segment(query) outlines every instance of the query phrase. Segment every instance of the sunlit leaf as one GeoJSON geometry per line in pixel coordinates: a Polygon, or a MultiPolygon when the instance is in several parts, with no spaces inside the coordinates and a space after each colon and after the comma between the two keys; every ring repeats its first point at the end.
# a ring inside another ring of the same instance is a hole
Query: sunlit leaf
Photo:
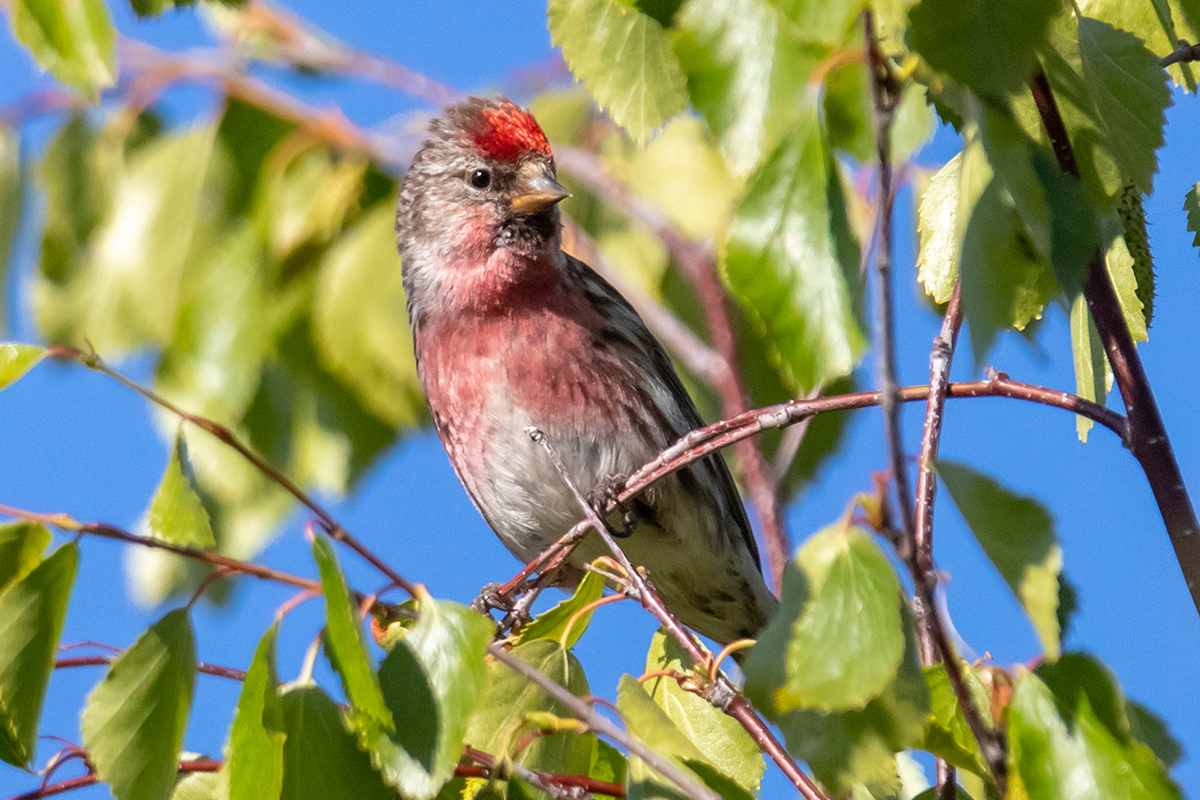
{"type": "MultiPolygon", "coordinates": [[[[20,768],[28,768],[35,754],[38,738],[38,724],[46,691],[54,665],[78,561],[76,544],[66,544],[22,577],[12,580],[0,593],[0,759],[20,768]]],[[[25,531],[27,544],[35,544],[43,538],[44,529],[29,528],[25,531]]],[[[5,533],[9,534],[15,526],[6,526],[5,533]]],[[[3,554],[10,554],[12,549],[6,546],[3,554]]]]}
{"type": "Polygon", "coordinates": [[[862,0],[771,0],[774,4],[787,14],[808,39],[825,42],[835,46],[846,44],[849,32],[865,4],[862,0]]]}
{"type": "MultiPolygon", "coordinates": [[[[195,5],[196,0],[130,0],[130,5],[139,17],[156,16],[161,15],[164,11],[177,9],[195,5]]],[[[249,0],[207,0],[211,2],[216,2],[228,6],[239,6],[246,5],[249,0]]]]}
{"type": "Polygon", "coordinates": [[[918,210],[919,249],[917,259],[919,281],[924,284],[926,293],[939,304],[948,302],[958,275],[964,236],[975,206],[993,174],[978,137],[970,137],[962,149],[931,178],[922,196],[918,210]]]}
{"type": "Polygon", "coordinates": [[[52,534],[41,524],[23,521],[18,521],[0,526],[0,591],[10,583],[22,579],[42,562],[42,554],[51,541],[52,534]]]}
{"type": "Polygon", "coordinates": [[[170,460],[165,473],[151,503],[147,516],[150,532],[156,538],[181,546],[202,549],[216,547],[208,514],[197,493],[188,454],[187,444],[181,427],[177,433],[170,460]]]}
{"type": "Polygon", "coordinates": [[[283,710],[278,694],[278,682],[275,672],[275,651],[278,628],[277,622],[269,628],[257,648],[244,682],[229,736],[225,767],[228,777],[228,800],[253,800],[280,797],[283,778],[283,751],[285,740],[283,729],[283,710]]]}
{"type": "MultiPolygon", "coordinates": [[[[24,193],[24,177],[20,157],[20,136],[16,130],[6,125],[0,124],[0,286],[7,284],[6,277],[12,251],[12,244],[21,218],[24,193]]],[[[0,299],[0,332],[6,328],[7,302],[0,299]]]]}
{"type": "MultiPolygon", "coordinates": [[[[650,679],[643,684],[652,698],[685,738],[695,745],[710,763],[724,775],[732,779],[748,792],[755,792],[759,788],[765,768],[762,753],[741,724],[694,693],[684,690],[673,677],[664,676],[650,679]]],[[[668,670],[687,675],[693,670],[694,662],[678,642],[660,629],[654,637],[647,655],[646,672],[668,670]]]]}
{"type": "Polygon", "coordinates": [[[363,724],[378,726],[388,732],[392,732],[392,718],[366,650],[366,641],[357,609],[351,598],[346,581],[331,545],[325,537],[319,536],[313,540],[313,555],[318,565],[326,606],[326,646],[333,665],[341,680],[353,713],[365,716],[363,724]]]}
{"type": "MultiPolygon", "coordinates": [[[[1078,7],[1082,15],[1099,20],[1131,34],[1142,40],[1150,51],[1164,56],[1174,50],[1180,38],[1194,41],[1200,33],[1196,26],[1200,19],[1194,19],[1192,14],[1200,14],[1200,5],[1193,0],[1153,0],[1143,3],[1132,3],[1121,0],[1080,0],[1078,7]]],[[[1176,64],[1167,70],[1177,84],[1188,87],[1193,94],[1196,90],[1196,81],[1192,64],[1176,64]]]]}
{"type": "Polygon", "coordinates": [[[827,53],[827,48],[805,42],[802,32],[768,0],[689,0],[678,17],[675,50],[687,78],[687,91],[695,108],[703,114],[735,173],[746,174],[777,146],[795,120],[807,87],[808,74],[827,53]]]}
{"type": "MultiPolygon", "coordinates": [[[[1085,297],[1080,293],[1072,303],[1070,314],[1070,327],[1077,395],[1086,400],[1103,404],[1111,385],[1112,379],[1111,369],[1099,334],[1088,310],[1085,297]]],[[[1081,415],[1076,415],[1077,434],[1081,442],[1086,443],[1090,431],[1094,424],[1092,420],[1081,415]]]]}
{"type": "Polygon", "coordinates": [[[909,12],[911,46],[926,59],[933,68],[945,72],[958,82],[984,95],[999,95],[1017,90],[1026,83],[1033,71],[1036,51],[1046,41],[1048,24],[1061,9],[1057,0],[1015,0],[997,3],[986,0],[923,0],[909,12]]]}
{"type": "Polygon", "coordinates": [[[28,48],[41,68],[48,71],[58,80],[76,87],[91,101],[97,101],[100,90],[114,84],[116,77],[115,32],[104,0],[14,0],[10,8],[12,27],[17,39],[28,48]]]}
{"type": "Polygon", "coordinates": [[[353,737],[343,726],[337,705],[322,689],[312,683],[287,686],[280,696],[283,722],[283,780],[280,800],[326,800],[343,797],[359,800],[396,800],[396,791],[387,786],[373,767],[368,756],[357,748],[353,737]]]}
{"type": "Polygon", "coordinates": [[[937,468],[939,476],[982,548],[1015,594],[1033,623],[1048,658],[1057,658],[1060,651],[1060,631],[1057,616],[1059,587],[1058,582],[1062,567],[1062,553],[1050,514],[1034,499],[1013,494],[993,480],[961,464],[939,460],[937,468]]]}
{"type": "Polygon", "coordinates": [[[103,680],[90,693],[80,721],[83,742],[101,780],[108,784],[117,800],[166,800],[172,791],[191,702],[195,673],[195,651],[191,625],[185,608],[170,612],[141,635],[133,645],[113,662],[103,680]]]}
{"type": "Polygon", "coordinates": [[[562,646],[568,649],[574,646],[587,629],[593,612],[579,613],[588,605],[601,597],[604,587],[604,579],[599,573],[587,572],[582,579],[571,597],[542,613],[531,623],[522,628],[516,642],[519,645],[538,639],[561,641],[562,646]]]}
{"type": "Polygon", "coordinates": [[[321,261],[313,303],[313,333],[323,365],[345,382],[374,414],[395,426],[413,426],[425,417],[425,401],[417,375],[411,335],[405,314],[397,312],[406,306],[399,259],[395,249],[394,210],[390,202],[376,207],[329,249],[321,261]]]}
{"type": "Polygon", "coordinates": [[[323,147],[303,153],[278,172],[271,173],[263,188],[263,200],[259,212],[267,235],[268,249],[275,258],[282,260],[307,257],[306,247],[328,244],[341,229],[360,194],[367,163],[360,155],[336,159],[323,147]]]}
{"type": "Polygon", "coordinates": [[[870,534],[841,520],[812,536],[799,551],[793,563],[792,580],[785,582],[780,612],[762,632],[745,665],[748,693],[753,697],[771,697],[771,707],[779,713],[799,709],[834,711],[862,708],[892,682],[903,659],[905,636],[901,623],[900,586],[892,565],[870,534]]]}
{"type": "Polygon", "coordinates": [[[0,390],[6,388],[18,380],[45,357],[47,351],[43,348],[35,345],[6,342],[0,344],[0,390]]]}
{"type": "Polygon", "coordinates": [[[647,142],[654,130],[687,106],[685,81],[666,32],[658,21],[619,0],[550,0],[548,8],[549,27],[553,44],[562,48],[564,58],[578,81],[582,80],[601,107],[639,143],[647,142]]]}
{"type": "Polygon", "coordinates": [[[765,327],[768,340],[784,374],[795,388],[808,389],[849,373],[865,346],[861,314],[861,286],[858,243],[850,227],[839,170],[816,110],[810,105],[789,135],[751,179],[731,225],[724,263],[727,282],[745,310],[765,327]]]}
{"type": "Polygon", "coordinates": [[[222,777],[219,773],[207,772],[193,772],[180,775],[170,796],[170,800],[225,800],[222,783],[222,777]]]}
{"type": "Polygon", "coordinates": [[[394,724],[394,733],[367,718],[353,720],[362,747],[370,752],[372,761],[388,783],[407,796],[423,800],[434,797],[452,774],[462,750],[470,718],[483,696],[486,685],[485,653],[494,629],[491,620],[467,608],[448,601],[435,601],[426,594],[419,598],[419,620],[392,649],[379,668],[379,681],[394,724]]]}
{"type": "MultiPolygon", "coordinates": [[[[932,753],[959,768],[969,770],[980,776],[988,776],[988,767],[950,683],[944,667],[940,663],[924,668],[925,678],[930,691],[930,716],[920,748],[932,753]]],[[[969,683],[974,683],[979,693],[983,693],[974,672],[964,662],[965,680],[969,683]]]]}

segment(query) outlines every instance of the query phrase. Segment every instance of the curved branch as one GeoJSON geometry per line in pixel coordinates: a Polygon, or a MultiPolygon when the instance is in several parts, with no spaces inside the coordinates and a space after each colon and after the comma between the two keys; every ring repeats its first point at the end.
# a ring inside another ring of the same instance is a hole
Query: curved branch
{"type": "MultiPolygon", "coordinates": [[[[54,668],[59,669],[90,666],[109,666],[117,656],[82,656],[60,658],[56,660],[54,668]]],[[[244,682],[246,677],[245,671],[204,662],[197,662],[195,671],[205,674],[229,679],[244,682]]]]}

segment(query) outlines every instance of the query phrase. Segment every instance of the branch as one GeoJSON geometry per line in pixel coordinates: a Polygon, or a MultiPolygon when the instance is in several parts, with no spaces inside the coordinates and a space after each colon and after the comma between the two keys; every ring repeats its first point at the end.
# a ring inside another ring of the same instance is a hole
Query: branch
{"type": "Polygon", "coordinates": [[[1175,51],[1160,60],[1160,65],[1165,68],[1174,64],[1200,61],[1200,43],[1190,46],[1186,40],[1178,40],[1175,51]]]}
{"type": "MultiPolygon", "coordinates": [[[[9,800],[37,800],[65,793],[72,790],[99,784],[100,780],[95,774],[90,772],[85,775],[40,787],[39,789],[9,798],[9,800]]],[[[202,773],[210,773],[220,771],[223,761],[201,758],[192,761],[180,762],[178,769],[179,774],[202,773]]]]}
{"type": "MultiPolygon", "coordinates": [[[[701,304],[716,352],[722,356],[723,361],[712,381],[721,399],[724,417],[742,414],[749,406],[738,367],[737,345],[723,287],[720,281],[712,248],[694,241],[653,204],[632,194],[629,187],[608,174],[596,156],[576,148],[560,146],[555,149],[557,162],[611,206],[650,227],[663,242],[672,256],[690,280],[701,304]]],[[[766,546],[768,564],[776,594],[781,590],[783,569],[791,553],[791,545],[783,522],[782,511],[774,482],[769,477],[769,468],[759,447],[753,443],[741,444],[735,451],[749,499],[757,513],[766,546]]]]}
{"type": "Polygon", "coordinates": [[[634,737],[623,731],[612,721],[595,711],[593,707],[526,663],[513,656],[501,646],[494,643],[488,647],[490,655],[543,690],[568,708],[576,717],[597,732],[626,747],[631,754],[640,758],[679,788],[685,796],[697,800],[721,800],[720,796],[697,780],[691,773],[682,770],[634,737]]]}
{"type": "MultiPolygon", "coordinates": [[[[54,668],[58,669],[89,666],[109,666],[117,656],[83,656],[60,658],[56,660],[54,668]]],[[[246,671],[202,662],[197,662],[195,671],[205,674],[244,682],[246,677],[246,671]]]]}
{"type": "MultiPolygon", "coordinates": [[[[1129,448],[1142,467],[1155,498],[1196,609],[1200,613],[1200,527],[1147,376],[1123,315],[1100,248],[1096,248],[1089,263],[1087,278],[1082,287],[1090,312],[1105,348],[1115,379],[1125,404],[1129,428],[1129,448]]],[[[1034,99],[1061,169],[1079,179],[1079,170],[1066,128],[1045,73],[1039,70],[1030,82],[1034,99]]]]}
{"type": "Polygon", "coordinates": [[[115,380],[153,403],[210,434],[235,451],[268,478],[283,488],[315,514],[328,534],[354,551],[396,585],[411,596],[416,596],[418,586],[402,576],[382,559],[353,536],[326,510],[264,457],[242,442],[228,427],[204,417],[189,413],[165,398],[144,387],[111,368],[94,352],[85,353],[74,347],[57,347],[49,350],[48,355],[59,360],[74,361],[115,380]]]}

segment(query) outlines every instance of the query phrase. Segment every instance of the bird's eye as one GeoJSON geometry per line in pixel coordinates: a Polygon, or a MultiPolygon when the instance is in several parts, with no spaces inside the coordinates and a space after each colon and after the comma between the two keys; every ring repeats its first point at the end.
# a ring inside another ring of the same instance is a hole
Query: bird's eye
{"type": "Polygon", "coordinates": [[[472,172],[469,177],[469,181],[472,186],[479,189],[483,189],[489,186],[491,179],[491,175],[488,170],[478,169],[472,172]]]}

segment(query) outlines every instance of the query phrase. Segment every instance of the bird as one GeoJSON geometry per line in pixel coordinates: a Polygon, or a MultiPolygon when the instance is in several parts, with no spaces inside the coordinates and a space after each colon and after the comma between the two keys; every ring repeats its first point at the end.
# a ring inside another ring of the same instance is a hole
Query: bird
{"type": "MultiPolygon", "coordinates": [[[[504,97],[470,97],[446,108],[429,123],[428,135],[405,174],[398,201],[396,227],[403,281],[418,370],[437,434],[462,485],[489,526],[512,554],[527,564],[582,519],[579,503],[545,451],[531,439],[527,429],[540,430],[578,490],[591,499],[614,496],[628,476],[703,422],[664,349],[629,302],[592,268],[563,250],[560,202],[570,195],[559,182],[548,138],[531,113],[504,97]]],[[[667,608],[687,627],[721,644],[755,637],[778,607],[765,583],[754,535],[729,470],[720,454],[712,454],[659,481],[614,514],[620,545],[633,565],[644,568],[667,608]]],[[[594,533],[577,546],[559,580],[567,589],[579,580],[582,565],[609,552],[594,533]]]]}

